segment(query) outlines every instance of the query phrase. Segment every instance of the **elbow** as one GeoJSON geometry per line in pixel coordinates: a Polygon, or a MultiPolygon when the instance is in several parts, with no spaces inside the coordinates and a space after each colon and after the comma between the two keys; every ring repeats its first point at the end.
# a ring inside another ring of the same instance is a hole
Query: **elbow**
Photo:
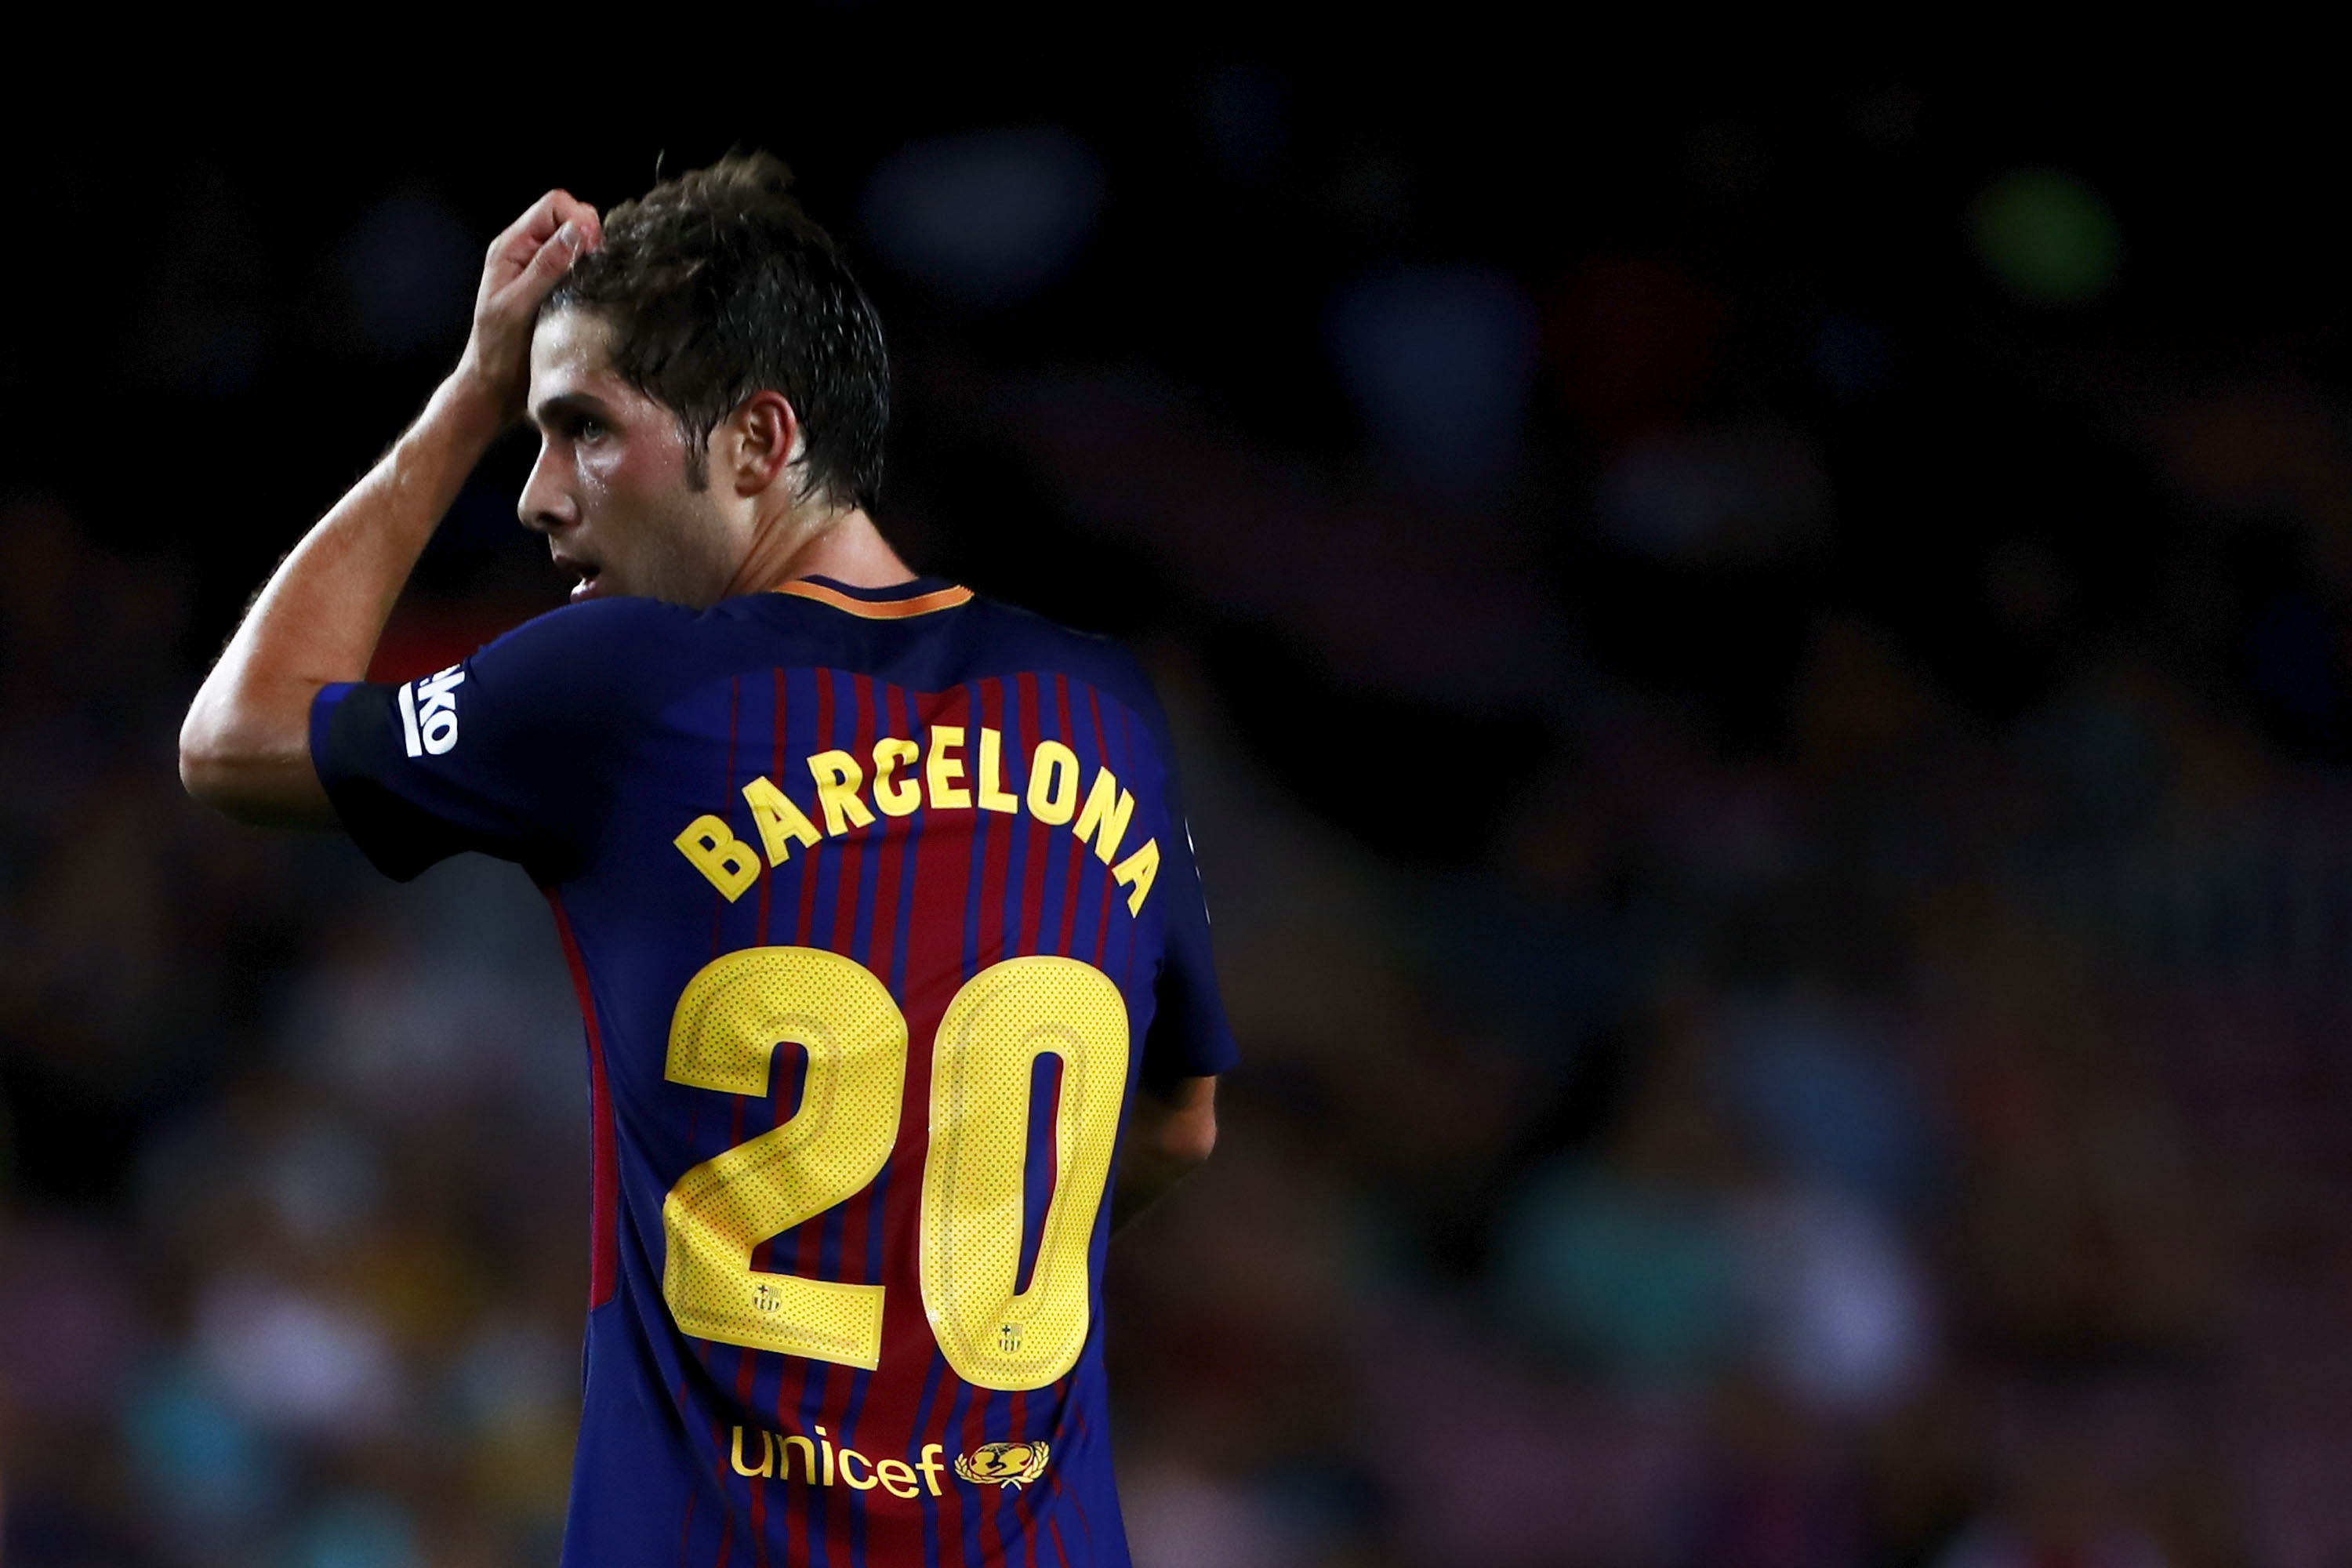
{"type": "Polygon", "coordinates": [[[278,777],[287,769],[274,764],[273,752],[234,721],[215,712],[200,699],[183,722],[178,742],[178,766],[182,785],[193,798],[238,821],[264,826],[286,822],[282,798],[288,791],[278,777]]]}
{"type": "Polygon", "coordinates": [[[185,717],[178,737],[178,770],[183,786],[191,796],[211,806],[225,807],[229,802],[233,772],[230,757],[217,726],[210,721],[200,700],[185,717]]]}
{"type": "Polygon", "coordinates": [[[1171,1164],[1187,1171],[1205,1163],[1213,1152],[1218,1134],[1214,1113],[1204,1107],[1198,1111],[1174,1119],[1166,1129],[1161,1142],[1162,1151],[1171,1164]]]}
{"type": "Polygon", "coordinates": [[[238,776],[235,768],[215,756],[191,752],[184,749],[180,758],[179,772],[183,787],[191,797],[207,806],[240,820],[246,818],[245,803],[238,788],[238,776]]]}
{"type": "Polygon", "coordinates": [[[237,821],[260,826],[331,826],[334,817],[311,761],[309,746],[310,708],[320,683],[288,680],[257,692],[230,679],[218,668],[194,697],[178,735],[178,767],[183,786],[192,797],[237,821]]]}

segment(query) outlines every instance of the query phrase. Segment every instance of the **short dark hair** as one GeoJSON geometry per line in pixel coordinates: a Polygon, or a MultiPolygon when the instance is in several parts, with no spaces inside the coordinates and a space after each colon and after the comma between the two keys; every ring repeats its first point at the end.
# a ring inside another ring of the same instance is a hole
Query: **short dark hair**
{"type": "Polygon", "coordinates": [[[603,248],[580,258],[541,309],[593,309],[611,321],[613,366],[631,384],[674,412],[688,441],[688,475],[698,489],[709,481],[703,455],[709,435],[743,399],[764,388],[782,393],[801,420],[807,490],[872,510],[878,490],[888,409],[888,363],[879,318],[832,238],[791,195],[792,171],[772,153],[735,152],[706,167],[660,182],[642,196],[618,205],[604,217],[603,248]]]}

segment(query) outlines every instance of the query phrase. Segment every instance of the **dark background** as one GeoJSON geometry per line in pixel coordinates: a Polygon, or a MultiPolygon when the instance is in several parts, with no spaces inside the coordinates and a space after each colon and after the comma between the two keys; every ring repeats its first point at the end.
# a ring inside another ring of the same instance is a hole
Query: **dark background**
{"type": "MultiPolygon", "coordinates": [[[[1115,1250],[1111,1338],[1130,1531],[1141,1563],[2336,1563],[2352,1551],[2352,1165],[2344,1031],[2352,1005],[2352,466],[2336,216],[2343,137],[2326,94],[2282,73],[1777,63],[1676,70],[1663,55],[1455,28],[1351,44],[1206,23],[1081,64],[1070,33],[1009,37],[878,5],[822,9],[751,40],[664,39],[587,79],[422,65],[397,79],[247,89],[195,70],[99,93],[16,134],[0,405],[0,1467],[9,1563],[546,1563],[560,1530],[586,1248],[577,1026],[538,900],[503,868],[454,865],[392,889],[339,843],[236,830],[180,798],[171,738],[197,676],[273,562],[397,432],[459,348],[482,247],[551,182],[604,205],[740,143],[779,152],[851,252],[891,331],[897,403],[879,521],[915,564],[1139,647],[1176,719],[1231,1010],[1244,1047],[1216,1162],[1115,1250]],[[764,89],[691,90],[710,50],[776,65],[764,89]]],[[[530,447],[517,436],[487,461],[429,553],[378,668],[419,674],[562,597],[562,584],[511,516],[530,447]]]]}

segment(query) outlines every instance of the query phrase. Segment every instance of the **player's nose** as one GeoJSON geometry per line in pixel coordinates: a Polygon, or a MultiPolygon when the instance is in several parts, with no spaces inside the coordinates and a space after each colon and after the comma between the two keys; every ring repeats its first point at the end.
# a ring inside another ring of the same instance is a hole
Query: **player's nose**
{"type": "Polygon", "coordinates": [[[518,502],[518,516],[524,528],[541,532],[554,532],[578,521],[577,504],[565,481],[562,465],[554,459],[548,446],[543,443],[518,502]]]}

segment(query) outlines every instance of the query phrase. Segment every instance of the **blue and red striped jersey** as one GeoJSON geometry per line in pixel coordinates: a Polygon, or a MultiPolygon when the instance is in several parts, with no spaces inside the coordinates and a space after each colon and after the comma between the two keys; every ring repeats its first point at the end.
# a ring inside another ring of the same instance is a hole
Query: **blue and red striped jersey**
{"type": "Polygon", "coordinates": [[[1128,1563],[1108,1448],[1100,1289],[1118,1142],[1137,1089],[1223,1072],[1233,1062],[1164,717],[1138,665],[1122,649],[932,578],[874,591],[810,578],[697,612],[641,599],[594,600],[542,616],[442,673],[407,683],[329,686],[312,709],[311,752],[339,816],[376,866],[403,879],[463,849],[518,861],[549,897],[585,1018],[595,1161],[586,1378],[563,1563],[946,1568],[1128,1563]]]}

